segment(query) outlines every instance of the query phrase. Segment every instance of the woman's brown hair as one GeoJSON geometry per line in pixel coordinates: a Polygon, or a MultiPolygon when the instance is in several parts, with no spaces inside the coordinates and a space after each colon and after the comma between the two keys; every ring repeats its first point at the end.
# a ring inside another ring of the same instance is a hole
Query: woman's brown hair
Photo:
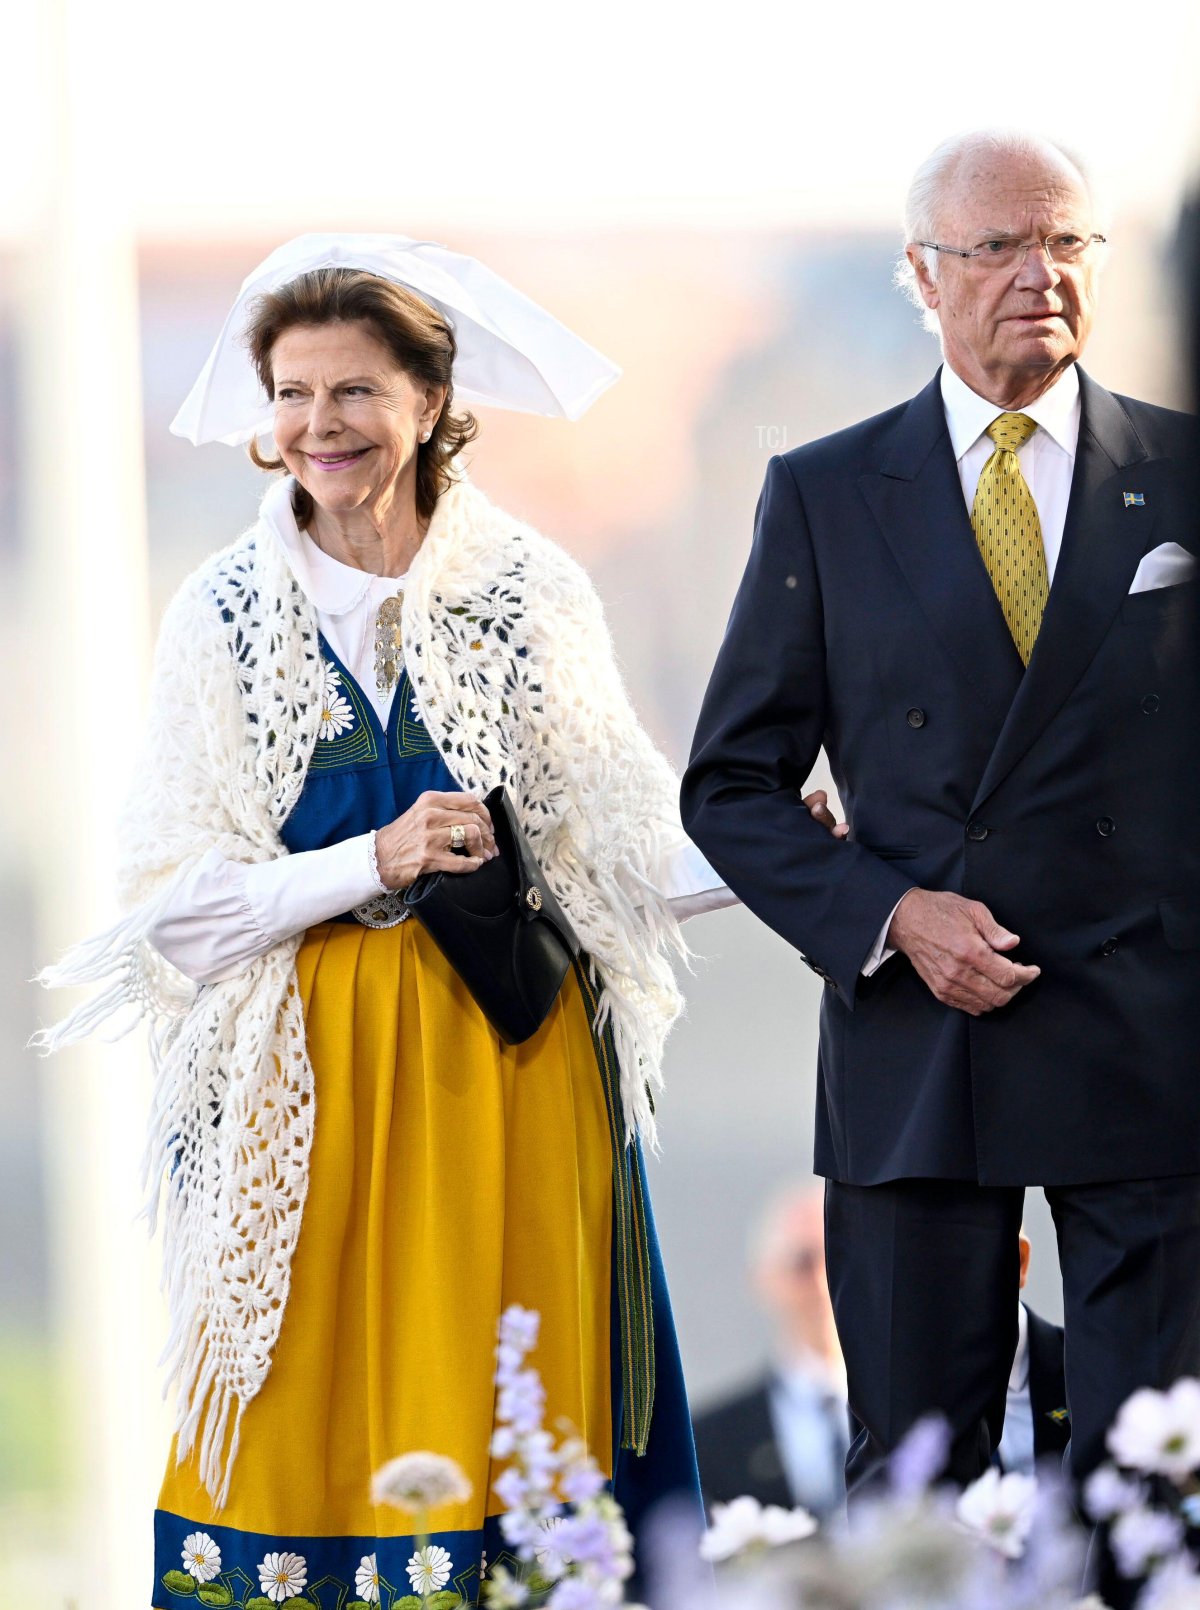
{"type": "MultiPolygon", "coordinates": [[[[428,523],[438,499],[454,479],[449,464],[478,433],[478,423],[469,412],[452,413],[452,372],[457,350],[453,331],[443,315],[406,288],[364,271],[345,268],[322,268],[308,273],[282,287],[259,297],[253,306],[245,342],[267,397],[274,399],[272,352],[277,339],[289,328],[342,322],[367,324],[388,349],[401,369],[417,384],[446,386],[446,400],[428,441],[417,445],[416,503],[419,520],[428,523]]],[[[292,502],[299,525],[306,527],[314,511],[310,494],[298,485],[292,502]]],[[[253,439],[248,447],[252,461],[263,470],[281,470],[282,460],[264,458],[253,439]]]]}

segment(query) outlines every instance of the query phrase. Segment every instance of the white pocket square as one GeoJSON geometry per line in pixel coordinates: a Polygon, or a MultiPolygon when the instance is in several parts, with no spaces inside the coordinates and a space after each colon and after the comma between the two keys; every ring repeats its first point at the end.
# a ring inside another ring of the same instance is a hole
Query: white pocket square
{"type": "Polygon", "coordinates": [[[1194,579],[1200,571],[1200,563],[1194,555],[1177,543],[1168,542],[1155,547],[1142,558],[1129,590],[1131,594],[1173,586],[1194,579]]]}

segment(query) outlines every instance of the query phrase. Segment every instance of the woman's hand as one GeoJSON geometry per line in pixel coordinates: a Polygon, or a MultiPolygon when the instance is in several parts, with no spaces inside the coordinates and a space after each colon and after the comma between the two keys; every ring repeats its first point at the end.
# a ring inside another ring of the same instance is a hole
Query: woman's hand
{"type": "Polygon", "coordinates": [[[380,879],[391,889],[407,888],[422,872],[435,871],[462,873],[474,871],[498,854],[490,816],[483,804],[466,793],[425,792],[408,811],[377,832],[375,846],[380,879]],[[457,853],[452,847],[452,828],[462,827],[464,850],[457,853]]]}

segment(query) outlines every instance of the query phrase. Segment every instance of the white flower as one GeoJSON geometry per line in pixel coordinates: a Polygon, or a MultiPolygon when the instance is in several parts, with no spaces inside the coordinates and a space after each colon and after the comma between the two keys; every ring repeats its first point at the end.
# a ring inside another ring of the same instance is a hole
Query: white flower
{"type": "Polygon", "coordinates": [[[959,1498],[956,1512],[961,1523],[1008,1558],[1020,1558],[1033,1521],[1037,1485],[1036,1478],[1018,1473],[1002,1474],[992,1467],[965,1490],[959,1498]]]}
{"type": "Polygon", "coordinates": [[[700,1542],[701,1557],[712,1562],[727,1559],[745,1550],[775,1546],[811,1536],[818,1526],[815,1519],[804,1509],[786,1510],[779,1506],[762,1506],[754,1497],[742,1496],[727,1504],[714,1504],[713,1509],[713,1525],[700,1542]]]}
{"type": "Polygon", "coordinates": [[[328,661],[323,661],[323,673],[322,696],[323,701],[327,703],[341,696],[342,690],[342,680],[340,672],[328,661]]]}
{"type": "Polygon", "coordinates": [[[1112,1525],[1109,1536],[1110,1546],[1119,1569],[1124,1576],[1134,1578],[1142,1576],[1173,1554],[1183,1539],[1183,1527],[1177,1517],[1166,1512],[1139,1507],[1121,1514],[1112,1525]]]}
{"type": "Polygon", "coordinates": [[[380,1596],[380,1582],[376,1554],[362,1557],[356,1573],[356,1594],[359,1599],[371,1603],[378,1603],[380,1596]]]}
{"type": "Polygon", "coordinates": [[[1121,1408],[1108,1434],[1108,1447],[1118,1464],[1147,1473],[1162,1474],[1178,1481],[1200,1467],[1200,1381],[1182,1377],[1165,1394],[1146,1388],[1135,1392],[1121,1408]]]}
{"type": "Polygon", "coordinates": [[[184,1569],[200,1584],[207,1583],[218,1575],[221,1569],[221,1552],[219,1547],[207,1533],[198,1531],[186,1537],[183,1544],[182,1555],[184,1569]]]}
{"type": "Polygon", "coordinates": [[[1083,1491],[1086,1511],[1093,1520],[1099,1522],[1107,1521],[1140,1503],[1144,1494],[1141,1483],[1122,1475],[1109,1463],[1097,1468],[1086,1480],[1083,1491]]]}
{"type": "Polygon", "coordinates": [[[571,1562],[570,1551],[565,1548],[566,1538],[562,1535],[568,1526],[563,1516],[554,1516],[540,1522],[539,1529],[545,1539],[535,1550],[535,1557],[543,1575],[552,1582],[563,1575],[571,1562]]]}
{"type": "Polygon", "coordinates": [[[450,1575],[452,1560],[450,1554],[443,1548],[434,1544],[417,1551],[409,1561],[406,1568],[413,1591],[422,1596],[426,1596],[443,1588],[450,1575]]]}
{"type": "Polygon", "coordinates": [[[416,1514],[450,1503],[465,1503],[472,1495],[471,1483],[456,1462],[447,1457],[429,1452],[412,1452],[393,1459],[376,1471],[372,1479],[371,1492],[373,1502],[416,1514]]]}
{"type": "Polygon", "coordinates": [[[817,1520],[801,1506],[789,1509],[774,1505],[768,1505],[762,1511],[762,1533],[765,1543],[772,1547],[802,1540],[814,1534],[817,1529],[817,1520]]]}
{"type": "Polygon", "coordinates": [[[331,696],[327,693],[323,701],[317,737],[321,740],[334,739],[354,725],[354,712],[348,701],[336,693],[331,696]]]}
{"type": "Polygon", "coordinates": [[[298,1595],[306,1585],[306,1562],[303,1556],[285,1552],[273,1552],[267,1554],[258,1567],[262,1593],[273,1602],[279,1603],[298,1595]]]}

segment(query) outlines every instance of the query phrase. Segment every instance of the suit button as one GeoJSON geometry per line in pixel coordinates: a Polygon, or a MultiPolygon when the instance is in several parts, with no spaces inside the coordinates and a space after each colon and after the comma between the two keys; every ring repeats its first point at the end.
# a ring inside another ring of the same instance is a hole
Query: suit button
{"type": "Polygon", "coordinates": [[[1101,954],[1106,957],[1109,957],[1116,953],[1119,943],[1117,937],[1108,937],[1103,942],[1101,946],[1101,954]]]}
{"type": "Polygon", "coordinates": [[[908,710],[906,716],[906,721],[911,728],[918,729],[924,726],[926,719],[925,713],[922,709],[914,707],[908,710]]]}
{"type": "Polygon", "coordinates": [[[1149,714],[1157,712],[1160,707],[1160,697],[1154,694],[1148,694],[1141,700],[1141,708],[1143,712],[1149,714]]]}
{"type": "Polygon", "coordinates": [[[989,830],[987,826],[981,822],[977,821],[972,821],[967,828],[967,836],[969,840],[976,842],[983,841],[988,836],[989,830]]]}
{"type": "Polygon", "coordinates": [[[1096,830],[1103,837],[1111,836],[1116,831],[1116,824],[1114,820],[1108,817],[1102,817],[1096,823],[1096,830]]]}

